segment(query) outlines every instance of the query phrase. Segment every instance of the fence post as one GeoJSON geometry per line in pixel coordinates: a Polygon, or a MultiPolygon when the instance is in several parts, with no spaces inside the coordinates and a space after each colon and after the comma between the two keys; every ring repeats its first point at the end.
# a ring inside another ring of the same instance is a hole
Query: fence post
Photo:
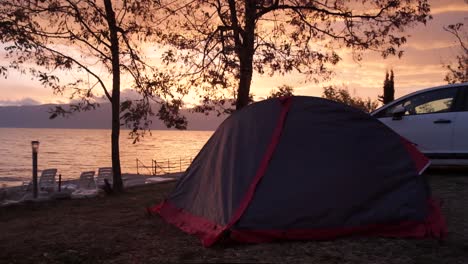
{"type": "Polygon", "coordinates": [[[168,174],[171,170],[171,166],[169,164],[170,162],[168,158],[167,160],[167,172],[168,174]]]}
{"type": "Polygon", "coordinates": [[[139,175],[139,163],[138,165],[139,161],[138,163],[138,158],[136,158],[136,163],[137,175],[139,175]]]}
{"type": "Polygon", "coordinates": [[[58,192],[61,192],[61,188],[62,178],[61,174],[59,174],[59,179],[58,188],[58,192]]]}

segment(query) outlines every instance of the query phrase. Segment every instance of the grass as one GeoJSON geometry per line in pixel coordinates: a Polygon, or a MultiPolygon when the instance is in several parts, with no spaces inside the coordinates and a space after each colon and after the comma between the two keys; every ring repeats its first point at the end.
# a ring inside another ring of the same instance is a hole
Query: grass
{"type": "Polygon", "coordinates": [[[147,216],[145,208],[160,202],[173,187],[175,183],[168,183],[144,186],[131,189],[121,196],[111,196],[80,200],[68,200],[26,204],[0,208],[0,263],[169,263],[208,263],[244,263],[248,262],[271,263],[408,263],[416,264],[435,263],[468,264],[468,172],[454,172],[434,171],[427,174],[435,196],[440,197],[444,202],[443,211],[447,219],[449,231],[447,240],[442,243],[434,240],[391,239],[379,238],[348,238],[331,241],[297,241],[250,245],[246,244],[225,243],[208,249],[202,247],[197,239],[180,231],[162,220],[157,216],[147,216]]]}

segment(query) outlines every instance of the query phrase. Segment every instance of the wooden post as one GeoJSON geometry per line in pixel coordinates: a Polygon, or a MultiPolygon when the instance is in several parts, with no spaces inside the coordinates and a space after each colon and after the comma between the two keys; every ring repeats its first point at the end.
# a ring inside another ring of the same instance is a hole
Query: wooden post
{"type": "Polygon", "coordinates": [[[139,175],[139,163],[138,165],[139,161],[138,163],[138,158],[136,158],[136,163],[137,175],[139,175]]]}
{"type": "Polygon", "coordinates": [[[58,190],[58,192],[61,192],[61,187],[62,177],[60,173],[59,175],[58,190]]]}
{"type": "Polygon", "coordinates": [[[37,173],[38,175],[37,162],[37,152],[33,151],[32,155],[33,165],[32,163],[33,171],[33,197],[36,198],[38,197],[38,178],[37,173]]]}
{"type": "Polygon", "coordinates": [[[167,173],[171,172],[170,171],[170,162],[168,158],[168,169],[167,173]]]}

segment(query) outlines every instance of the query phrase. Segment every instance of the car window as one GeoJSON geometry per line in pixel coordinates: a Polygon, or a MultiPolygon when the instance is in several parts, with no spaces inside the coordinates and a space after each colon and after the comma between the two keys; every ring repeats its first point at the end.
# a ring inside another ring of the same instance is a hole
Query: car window
{"type": "Polygon", "coordinates": [[[453,102],[453,98],[442,98],[440,99],[439,99],[428,102],[418,105],[417,104],[414,108],[415,113],[418,114],[432,113],[441,112],[447,112],[449,111],[451,107],[453,102]]]}
{"type": "Polygon", "coordinates": [[[406,109],[404,115],[415,115],[433,113],[438,113],[447,112],[451,111],[457,92],[457,88],[451,88],[449,89],[444,89],[417,94],[406,99],[386,109],[384,113],[380,114],[380,112],[378,117],[391,117],[394,110],[398,107],[403,106],[404,109],[406,109]]]}
{"type": "Polygon", "coordinates": [[[468,87],[464,87],[464,98],[461,108],[462,111],[468,111],[468,87]]]}

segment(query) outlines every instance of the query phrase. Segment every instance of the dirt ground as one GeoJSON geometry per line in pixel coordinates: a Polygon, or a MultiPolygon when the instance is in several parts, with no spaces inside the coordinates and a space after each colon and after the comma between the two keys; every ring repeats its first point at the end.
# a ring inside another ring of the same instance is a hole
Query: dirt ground
{"type": "Polygon", "coordinates": [[[468,172],[437,170],[426,173],[435,195],[443,200],[443,211],[447,219],[449,232],[447,240],[442,243],[434,240],[391,239],[377,238],[348,238],[331,241],[306,241],[284,242],[254,245],[229,243],[215,246],[209,249],[203,248],[197,239],[182,232],[161,220],[158,216],[147,216],[145,208],[163,200],[165,195],[173,188],[174,183],[167,183],[131,188],[122,196],[110,196],[79,200],[67,200],[24,204],[0,208],[0,263],[202,263],[336,263],[380,263],[384,264],[399,263],[424,264],[433,263],[468,264],[468,172]]]}

